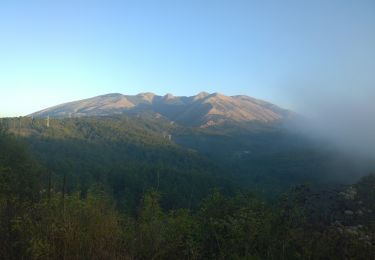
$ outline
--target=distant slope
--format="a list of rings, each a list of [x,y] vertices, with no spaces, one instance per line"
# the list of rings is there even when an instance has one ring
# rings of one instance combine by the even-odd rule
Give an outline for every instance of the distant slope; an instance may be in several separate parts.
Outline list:
[[[241,122],[259,121],[260,122],[274,122],[286,118],[290,115],[289,111],[267,102],[246,96],[226,96],[219,93],[215,93],[211,94],[203,92],[197,95],[189,97],[176,97],[170,94],[163,96],[159,96],[152,93],[142,93],[134,96],[118,94],[109,94],[63,104],[59,105],[36,112],[30,115],[34,117],[55,117],[62,118],[92,116],[104,116],[128,113],[149,111],[158,113],[170,120],[175,121],[183,125],[205,127],[220,124],[226,121]]]

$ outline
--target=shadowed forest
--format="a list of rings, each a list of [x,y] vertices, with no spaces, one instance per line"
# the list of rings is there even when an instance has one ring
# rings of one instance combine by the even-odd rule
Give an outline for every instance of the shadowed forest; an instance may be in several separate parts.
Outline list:
[[[230,160],[218,164],[214,157],[204,156],[195,150],[177,145],[161,134],[164,128],[157,124],[151,124],[152,117],[146,114],[147,118],[137,117],[96,118],[52,120],[47,128],[44,120],[34,120],[27,118],[2,120],[0,139],[0,258],[5,259],[349,259],[374,259],[375,245],[375,175],[368,175],[351,184],[328,181],[323,184],[296,174],[296,170],[279,170],[290,177],[283,182],[266,171],[262,172],[265,179],[249,174],[262,166],[261,161],[251,169],[237,169],[230,173],[226,172],[235,167]],[[189,130],[175,129],[172,133],[186,139]],[[310,149],[306,156],[318,156],[321,151]],[[316,168],[304,166],[307,171],[313,171],[326,163],[322,161]],[[273,191],[271,196],[264,196],[261,185],[268,192]],[[284,152],[285,156],[291,152],[290,147]],[[236,159],[245,160],[245,153]],[[241,176],[233,176],[234,171]],[[293,160],[288,156],[290,165]],[[280,167],[287,167],[280,162]],[[263,160],[268,158],[265,153]]]

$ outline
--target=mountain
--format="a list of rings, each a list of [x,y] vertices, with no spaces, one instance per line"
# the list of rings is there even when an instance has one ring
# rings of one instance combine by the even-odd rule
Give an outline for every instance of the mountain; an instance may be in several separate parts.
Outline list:
[[[119,114],[149,111],[159,114],[182,125],[203,127],[220,124],[226,121],[241,122],[246,122],[257,121],[265,123],[279,121],[289,116],[290,112],[270,103],[250,97],[242,95],[232,96],[228,96],[218,93],[208,94],[210,93],[202,92],[197,95],[188,97],[184,96],[177,97],[170,94],[163,96],[159,96],[152,93],[141,93],[137,95],[123,95],[118,93],[103,95],[87,99],[66,103],[42,110],[29,115],[35,117],[47,117],[47,116],[59,118],[97,116],[105,116]]]

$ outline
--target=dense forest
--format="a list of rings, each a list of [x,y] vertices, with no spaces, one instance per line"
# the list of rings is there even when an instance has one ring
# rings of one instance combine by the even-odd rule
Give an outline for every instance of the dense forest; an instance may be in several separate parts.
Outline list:
[[[268,200],[276,199],[292,185],[304,183],[309,183],[320,187],[340,183],[350,184],[374,170],[375,164],[373,160],[354,160],[352,155],[346,155],[329,144],[310,139],[303,135],[291,132],[283,125],[255,122],[241,124],[227,123],[223,125],[207,128],[182,126],[158,114],[150,112],[142,112],[131,115],[117,115],[102,117],[89,117],[58,119],[50,118],[47,125],[47,119],[26,117],[3,119],[3,124],[14,134],[28,144],[34,157],[52,171],[53,178],[60,183],[65,176],[67,190],[72,191],[78,188],[84,192],[93,183],[104,183],[123,203],[133,209],[145,190],[154,188],[165,194],[161,202],[166,208],[193,207],[203,198],[208,195],[207,191],[218,186],[228,195],[239,189],[251,190],[258,195]]]
[[[238,140],[239,135],[219,135],[213,129],[209,136],[206,130],[182,129],[160,119],[156,120],[149,115],[131,117],[95,118],[57,120],[46,121],[29,118],[10,119],[2,122],[0,135],[0,259],[375,259],[375,175],[364,176],[354,184],[325,183],[325,185],[303,177],[314,170],[324,170],[327,161],[318,160],[323,154],[312,148],[307,149],[305,143],[299,147],[284,146],[280,151],[280,142],[264,149],[264,157],[252,157],[244,141],[241,153],[230,159],[226,154],[232,145],[238,147],[233,141],[224,143],[221,150],[211,155],[203,153],[211,139]],[[269,173],[280,167],[291,165],[291,158],[296,158],[299,165],[309,161],[307,172],[296,175],[303,167],[290,166],[293,170],[278,170],[275,175],[285,173],[284,182]],[[265,131],[261,126],[262,131],[256,131],[257,138],[247,139],[248,147],[263,147],[254,143]],[[205,141],[180,146],[192,136]],[[258,190],[268,191],[274,190],[274,196],[270,199]],[[270,129],[270,134],[279,137],[280,133]],[[270,166],[271,159],[276,157],[280,159]],[[314,156],[310,161],[305,158],[309,155]],[[267,170],[261,165],[269,165]],[[253,176],[247,172],[257,172]],[[243,163],[235,168],[237,162]],[[314,176],[324,175],[318,172]]]

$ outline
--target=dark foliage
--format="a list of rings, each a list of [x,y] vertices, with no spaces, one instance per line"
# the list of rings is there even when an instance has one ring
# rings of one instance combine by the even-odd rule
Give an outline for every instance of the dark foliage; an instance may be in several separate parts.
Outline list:
[[[203,170],[213,166],[197,155],[180,149],[162,138],[156,138],[157,147],[152,146],[152,141],[129,139],[116,148],[116,135],[110,148],[106,147],[111,140],[98,138],[86,143],[80,135],[83,131],[76,133],[64,133],[60,141],[38,134],[33,137],[32,150],[39,162],[32,157],[18,137],[8,134],[1,127],[0,134],[0,259],[375,259],[375,176],[371,175],[363,178],[355,184],[321,189],[307,185],[295,185],[278,200],[272,203],[264,201],[251,193],[244,192],[232,193],[223,179]],[[87,129],[93,126],[86,121],[71,120],[57,123],[79,125]],[[57,136],[68,128],[57,126],[51,130]],[[90,130],[88,136],[100,136],[100,130]],[[50,156],[46,157],[41,153],[45,148]],[[36,122],[32,131],[39,131]],[[130,157],[127,163],[120,162]],[[175,167],[170,166],[175,161]]]

